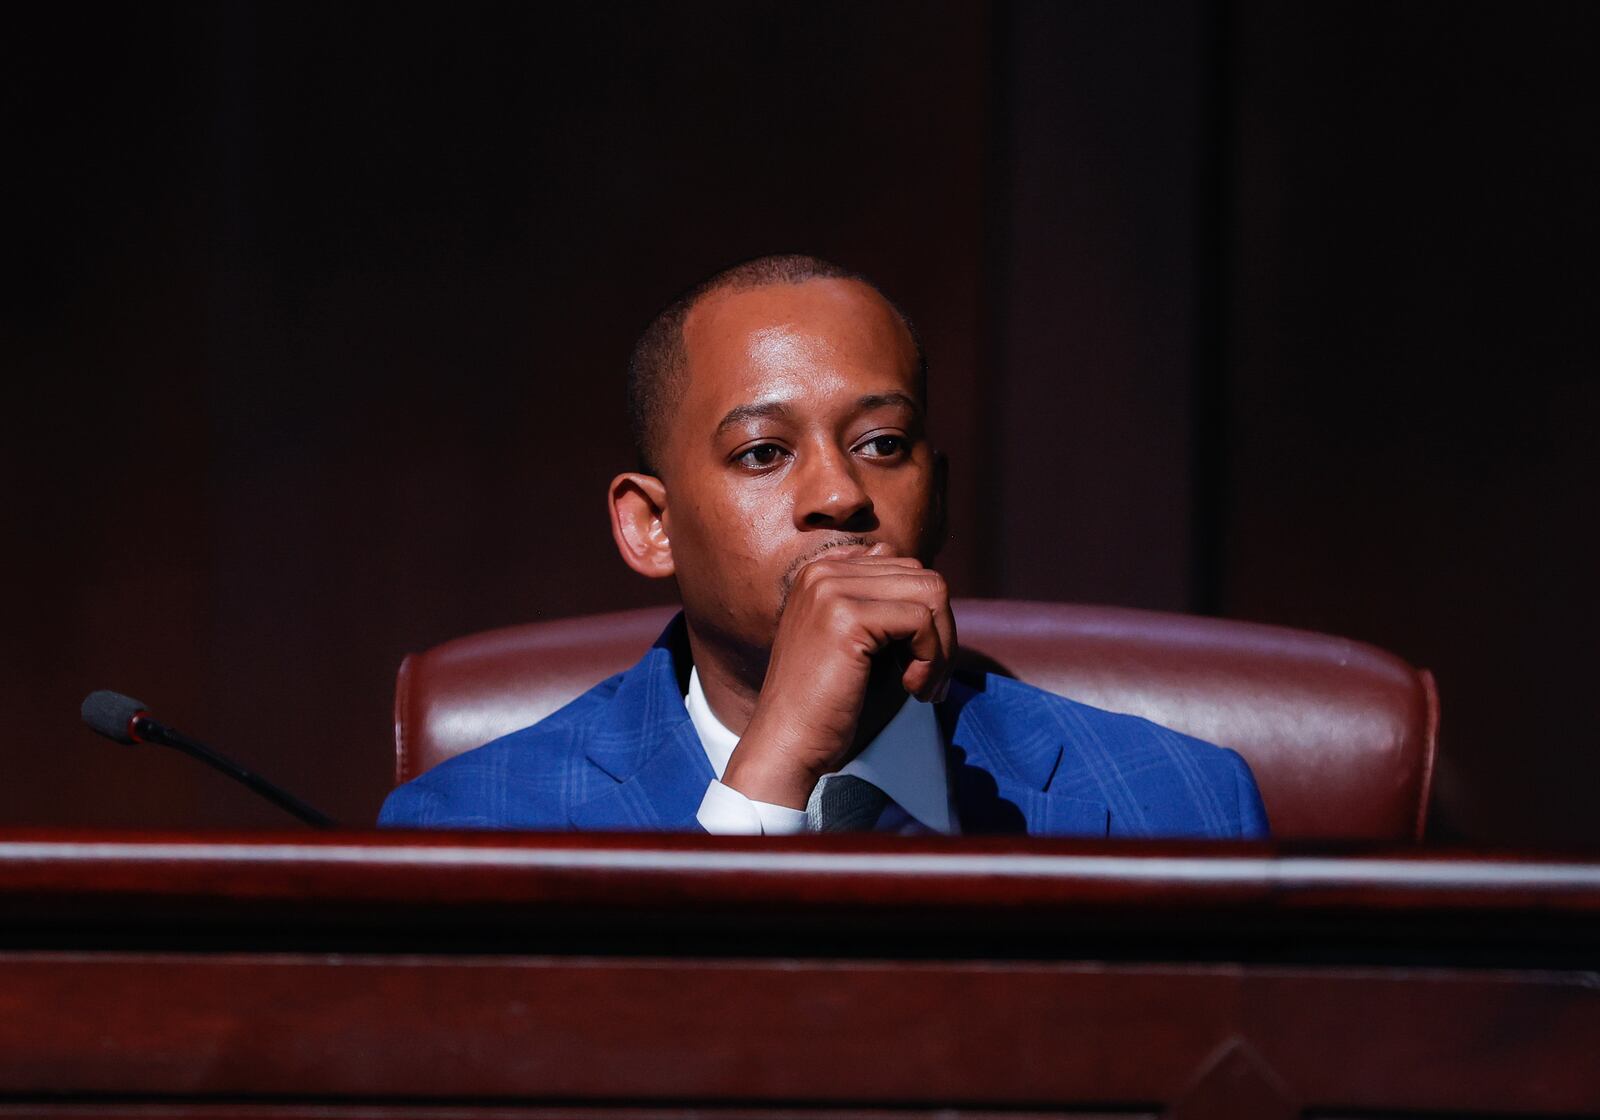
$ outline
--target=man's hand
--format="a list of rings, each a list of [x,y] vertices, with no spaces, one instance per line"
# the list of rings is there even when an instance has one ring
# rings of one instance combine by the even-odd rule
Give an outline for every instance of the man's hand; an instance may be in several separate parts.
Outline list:
[[[852,545],[830,550],[804,566],[796,575],[776,634],[760,696],[750,722],[723,775],[723,783],[757,801],[803,809],[817,781],[847,761],[875,691],[888,676],[885,718],[898,708],[906,693],[926,702],[944,698],[956,648],[956,631],[943,578],[911,558],[893,556],[879,543],[863,551]]]

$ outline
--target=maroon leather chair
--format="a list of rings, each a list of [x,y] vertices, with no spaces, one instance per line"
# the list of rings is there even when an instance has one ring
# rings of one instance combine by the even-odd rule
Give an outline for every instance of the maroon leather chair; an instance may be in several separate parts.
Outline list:
[[[1337,637],[1256,624],[1126,609],[1010,601],[959,600],[954,604],[965,669],[989,668],[1101,708],[1134,714],[1241,752],[1255,772],[1277,838],[1421,839],[1425,823],[1437,738],[1438,702],[1432,676],[1379,649]],[[542,718],[602,679],[631,665],[643,654],[674,612],[669,608],[653,608],[517,626],[463,637],[406,658],[399,671],[395,707],[396,781],[406,781],[441,761]]]

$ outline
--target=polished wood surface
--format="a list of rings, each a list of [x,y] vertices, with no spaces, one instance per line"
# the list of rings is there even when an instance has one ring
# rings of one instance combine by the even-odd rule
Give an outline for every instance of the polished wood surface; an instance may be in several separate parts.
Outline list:
[[[1317,852],[1246,846],[816,837],[781,842],[701,837],[471,834],[193,835],[33,832],[0,835],[0,1115],[374,1115],[684,1116],[985,1115],[1236,1117],[1361,1114],[1576,1115],[1600,1113],[1600,864],[1575,858],[1427,852]]]

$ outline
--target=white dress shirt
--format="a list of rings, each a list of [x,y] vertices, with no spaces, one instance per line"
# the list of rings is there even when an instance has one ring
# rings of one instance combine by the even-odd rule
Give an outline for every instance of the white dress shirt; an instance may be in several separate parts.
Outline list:
[[[943,743],[933,706],[910,697],[879,734],[838,773],[856,775],[882,790],[890,798],[874,829],[909,835],[935,833],[954,834],[959,831],[950,796]],[[709,783],[696,818],[710,834],[784,835],[805,831],[806,811],[753,800],[720,782],[739,738],[718,720],[706,700],[696,669],[692,669],[685,705],[716,777]]]

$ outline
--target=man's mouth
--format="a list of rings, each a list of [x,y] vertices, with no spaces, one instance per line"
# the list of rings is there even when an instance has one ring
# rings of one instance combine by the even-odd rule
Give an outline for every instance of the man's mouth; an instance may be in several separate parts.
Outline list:
[[[778,617],[782,618],[794,581],[803,567],[824,554],[843,549],[839,556],[853,556],[863,554],[877,542],[865,536],[852,535],[835,538],[793,561],[781,578]]]

